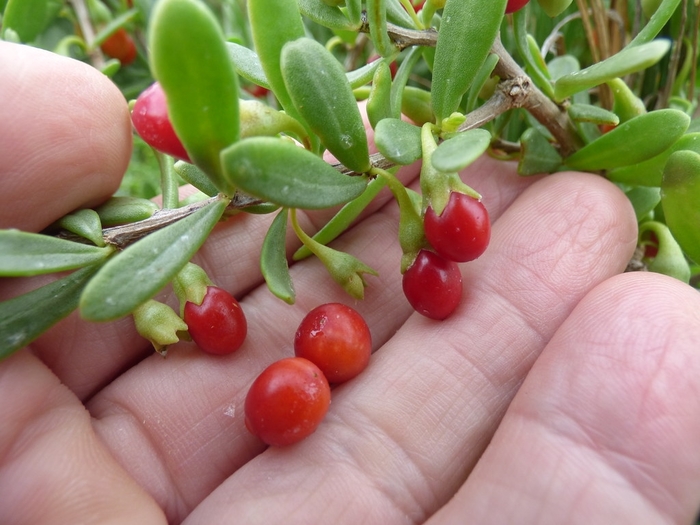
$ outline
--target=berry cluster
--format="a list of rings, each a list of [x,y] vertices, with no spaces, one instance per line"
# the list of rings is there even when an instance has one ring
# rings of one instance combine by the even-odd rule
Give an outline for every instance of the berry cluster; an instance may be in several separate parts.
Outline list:
[[[362,316],[352,308],[340,303],[329,303],[317,307],[307,314],[298,327],[294,340],[295,356],[282,359],[270,364],[252,383],[245,401],[245,424],[248,430],[268,445],[285,446],[298,442],[314,432],[327,413],[331,400],[331,385],[345,382],[355,377],[368,366],[372,347],[370,331]]]
[[[462,277],[457,263],[471,261],[483,254],[490,240],[490,223],[488,213],[482,202],[468,195],[453,191],[445,208],[439,215],[429,206],[424,215],[425,237],[435,251],[422,249],[414,261],[404,273],[402,285],[405,296],[416,311],[429,318],[439,320],[447,318],[459,305],[462,295]]]

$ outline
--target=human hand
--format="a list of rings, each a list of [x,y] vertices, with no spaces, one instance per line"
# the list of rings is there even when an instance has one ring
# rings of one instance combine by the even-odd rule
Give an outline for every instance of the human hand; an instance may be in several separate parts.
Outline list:
[[[601,177],[571,172],[533,179],[518,178],[512,165],[484,158],[463,174],[466,182],[482,193],[494,225],[490,247],[480,259],[462,266],[466,293],[460,308],[441,323],[414,314],[401,293],[396,205],[390,200],[338,240],[336,246],[358,255],[381,274],[371,279],[364,302],[351,302],[313,258],[291,267],[298,300],[292,307],[271,296],[259,275],[258,251],[269,217],[239,215],[219,225],[196,258],[218,285],[239,296],[249,322],[248,338],[239,352],[227,357],[206,356],[188,342],[173,346],[165,360],[135,333],[130,318],[107,324],[86,324],[73,314],[25,349],[0,363],[0,522],[5,523],[348,523],[690,523],[700,503],[700,460],[695,439],[700,429],[699,373],[700,303],[696,290],[664,276],[642,273],[620,275],[636,244],[636,219],[624,195]],[[75,207],[99,202],[115,189],[127,161],[131,138],[125,102],[109,81],[87,66],[33,49],[0,42],[0,69],[17,73],[0,81],[0,114],[5,125],[0,131],[2,217],[18,227],[37,230]],[[314,306],[331,300],[349,303],[364,315],[372,331],[375,351],[367,371],[334,390],[330,411],[316,432],[297,446],[267,449],[243,427],[242,406],[248,385],[269,362],[292,354],[292,338],[300,319]],[[0,300],[19,294],[49,278],[1,280]],[[316,214],[304,217],[308,231],[328,217]],[[404,183],[416,178],[416,166],[401,170]],[[158,299],[173,302],[166,291]]]

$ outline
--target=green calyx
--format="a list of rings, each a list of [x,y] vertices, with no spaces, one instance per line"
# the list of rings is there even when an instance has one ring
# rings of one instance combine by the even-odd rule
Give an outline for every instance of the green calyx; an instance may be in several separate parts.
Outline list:
[[[149,300],[136,308],[132,313],[137,331],[142,336],[150,341],[157,352],[164,356],[166,355],[168,346],[177,343],[180,339],[179,332],[186,332],[188,328],[185,322],[168,306],[160,302],[153,300]]]

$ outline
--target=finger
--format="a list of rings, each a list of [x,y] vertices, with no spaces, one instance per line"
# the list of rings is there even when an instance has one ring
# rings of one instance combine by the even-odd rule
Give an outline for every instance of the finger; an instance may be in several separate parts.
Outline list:
[[[180,519],[228,475],[264,448],[243,427],[241,412],[246,389],[255,376],[272,361],[292,354],[293,336],[302,317],[312,307],[324,302],[339,301],[352,304],[369,320],[375,349],[393,335],[412,311],[402,294],[399,268],[401,253],[397,239],[398,208],[392,203],[347,232],[334,246],[356,255],[379,272],[379,278],[370,277],[364,301],[352,302],[331,278],[317,259],[308,259],[292,266],[291,271],[298,295],[294,306],[289,306],[274,298],[263,285],[244,296],[242,304],[249,321],[247,341],[237,353],[224,359],[207,358],[190,346],[182,345],[172,350],[167,359],[148,359],[100,393],[88,406],[99,422],[96,429],[124,465],[143,485],[149,487],[172,521]],[[487,162],[477,174],[484,177],[483,189],[493,187],[495,193],[508,185],[503,179],[513,178],[513,173],[486,170]],[[228,260],[235,265],[232,248],[227,254],[219,251],[217,261]],[[505,196],[495,202],[507,202],[509,198]],[[502,210],[494,209],[496,218]],[[241,235],[230,240],[240,241]]]
[[[17,524],[116,523],[165,523],[162,512],[148,495],[130,479],[94,435],[88,413],[73,395],[35,358],[27,353],[21,353],[0,362],[0,421],[0,522]]]
[[[0,228],[16,228],[37,231],[76,208],[94,206],[110,196],[117,188],[129,160],[132,140],[129,114],[126,102],[116,86],[100,72],[86,64],[36,48],[0,41],[0,70],[7,72],[0,84],[0,159],[0,196],[4,204],[0,207]]]
[[[547,346],[510,407],[499,430],[460,493],[429,523],[454,523],[465,516],[475,523],[649,523],[693,523],[700,503],[700,459],[697,453],[697,437],[700,433],[700,400],[697,379],[700,374],[700,355],[697,350],[700,337],[700,296],[694,289],[661,275],[636,273],[623,275],[599,286],[580,303]]]

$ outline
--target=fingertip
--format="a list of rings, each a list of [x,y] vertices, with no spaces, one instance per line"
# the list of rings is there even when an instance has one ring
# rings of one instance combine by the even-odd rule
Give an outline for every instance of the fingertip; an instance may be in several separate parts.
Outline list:
[[[19,228],[27,230],[40,230],[58,218],[78,208],[94,206],[109,197],[118,187],[130,158],[132,139],[129,111],[126,101],[116,85],[100,72],[87,64],[37,48],[0,41],[0,70],[11,72],[0,85],[0,156],[4,160],[0,169],[0,228]]]

